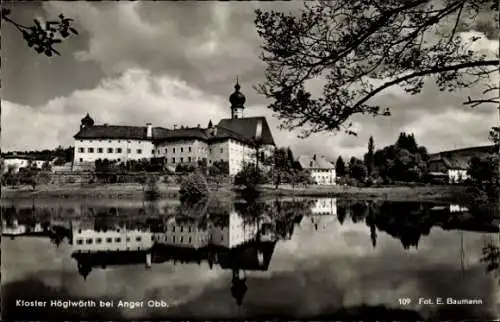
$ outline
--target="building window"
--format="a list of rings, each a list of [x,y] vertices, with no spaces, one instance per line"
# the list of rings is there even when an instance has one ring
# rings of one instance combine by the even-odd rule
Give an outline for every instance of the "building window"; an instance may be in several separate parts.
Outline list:
[[[180,150],[181,154],[183,151],[183,147],[180,148],[181,152]]]
[[[188,157],[188,162],[191,162],[191,157]]]
[[[136,239],[137,242],[140,242],[142,238],[140,237],[142,236],[137,236]]]
[[[141,149],[137,149],[136,153],[137,151],[137,154],[142,154],[142,150]]]
[[[116,153],[122,153],[122,148],[117,148],[116,151]]]
[[[191,232],[191,226],[188,227],[188,232]]]
[[[155,150],[153,148],[152,153],[153,154],[155,154]]]
[[[175,158],[172,158],[172,163],[175,163]]]
[[[183,163],[183,157],[180,158],[180,163]]]
[[[175,146],[173,149],[173,153],[175,153]]]
[[[223,153],[223,148],[220,148],[220,153]]]
[[[191,147],[188,147],[188,151],[191,152]]]
[[[80,158],[80,162],[83,162],[83,158]]]
[[[130,237],[126,237],[126,242],[130,242]]]
[[[126,142],[131,143],[131,141],[129,140]]]
[[[103,148],[98,148],[97,152],[98,150],[98,153],[103,153]]]
[[[212,149],[210,147],[209,152],[210,153],[212,153]]]
[[[172,238],[172,242],[176,243],[175,242],[176,239],[174,235]]]
[[[102,242],[102,238],[97,238],[96,241],[97,244],[101,244]]]
[[[184,242],[183,241],[183,236],[181,236],[180,239],[180,243]]]
[[[108,139],[108,143],[111,143],[113,141],[109,140]]]
[[[112,239],[113,238],[109,237],[107,238],[106,239],[107,244],[108,243],[112,243]]]
[[[165,147],[165,153],[169,152],[168,151],[167,147],[166,149]]]
[[[131,149],[127,149],[127,153],[131,153]]]
[[[121,238],[117,237],[116,239],[115,237],[115,242],[118,242],[116,243],[121,242]]]
[[[93,240],[91,239],[87,239],[86,242],[86,244],[92,244],[93,242]]]
[[[79,153],[84,153],[84,148],[80,148],[78,149]]]
[[[154,241],[155,240],[155,236],[152,235],[151,237],[151,241]]]
[[[107,151],[109,153],[113,153],[113,148],[108,148]]]
[[[94,153],[94,148],[88,148],[88,152],[90,153]]]
[[[83,240],[82,239],[78,239],[76,242],[77,245],[82,245],[83,244]]]
[[[192,241],[192,238],[190,236],[189,238],[189,243],[193,242]]]

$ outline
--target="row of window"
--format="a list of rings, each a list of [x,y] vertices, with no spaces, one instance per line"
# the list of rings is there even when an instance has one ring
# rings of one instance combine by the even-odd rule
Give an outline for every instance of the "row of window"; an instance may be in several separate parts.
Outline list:
[[[95,239],[95,244],[102,244],[104,239],[107,244],[108,243],[112,243],[114,239],[110,237],[103,239],[99,237]],[[93,244],[94,239],[92,238],[88,238],[84,240],[86,244]],[[121,237],[116,237],[114,240],[115,243],[119,243],[123,240],[122,239]],[[83,239],[77,239],[76,242],[77,245],[82,245],[83,243]],[[136,242],[141,242],[142,240],[142,236],[137,236],[135,239]],[[126,237],[126,241],[130,243],[130,237]],[[154,240],[152,235],[150,240]]]
[[[176,149],[174,146],[172,149],[172,153],[176,153]],[[184,152],[184,148],[182,147],[180,147],[180,152],[182,153]],[[186,152],[192,152],[192,148],[190,147],[188,147],[188,151]],[[165,148],[165,153],[168,153],[168,148]],[[212,153],[212,148],[209,148],[209,153]],[[220,153],[223,153],[223,148],[220,148]],[[158,154],[161,153],[161,150],[159,149],[157,150]]]
[[[96,238],[95,240],[95,244],[102,244],[104,240],[108,244],[113,242],[113,238],[109,237],[104,239],[102,238]],[[88,238],[86,239],[85,240],[85,244],[90,245],[94,243],[94,239],[92,238]],[[158,236],[151,236],[151,241],[160,241],[162,237]],[[119,243],[123,240],[122,239],[121,237],[116,237],[114,240],[115,243]],[[84,241],[83,239],[77,239],[76,242],[77,245],[82,245]],[[134,239],[138,242],[142,241],[142,236],[138,236]],[[179,240],[180,244],[184,242],[184,236],[180,236]],[[172,242],[176,243],[176,236],[172,236]],[[187,242],[190,243],[192,242],[192,237],[188,237]],[[163,240],[167,242],[167,237],[163,235]],[[126,237],[126,241],[130,243],[130,237]],[[223,241],[223,236],[220,236],[220,240]]]
[[[97,153],[102,153],[104,152],[104,148],[99,148],[95,149],[91,147],[90,147],[88,148],[87,149],[87,153],[95,153],[95,150],[97,150]],[[107,148],[107,153],[122,153],[124,149],[120,148],[114,148],[116,149],[111,148]],[[85,152],[85,148],[79,148],[78,151],[79,153],[83,153]],[[136,152],[138,154],[142,154],[142,149],[137,149]],[[127,153],[131,153],[131,149],[127,149]],[[154,154],[154,150],[152,150],[153,155]]]
[[[156,236],[154,239],[159,242],[162,239],[161,236]],[[180,243],[184,243],[184,239],[183,236],[180,236],[179,241]],[[175,243],[176,241],[176,236],[172,236],[172,242]],[[189,237],[187,241],[187,243],[191,243],[192,241],[192,237]],[[163,236],[163,241],[166,242],[167,242],[167,236]]]
[[[104,153],[104,148],[98,148],[96,149],[92,147],[88,147],[90,148],[87,148],[87,153],[95,153],[95,150],[97,150],[97,153]],[[122,153],[124,149],[120,148],[107,148],[107,153]],[[79,153],[85,153],[85,148],[80,147],[78,150]],[[136,152],[138,154],[142,154],[142,149],[137,149]],[[188,152],[192,152],[192,151],[191,147],[188,147]],[[181,146],[180,150],[181,154],[184,150]],[[131,149],[127,149],[127,153],[131,153]],[[167,153],[169,148],[165,148],[165,153]],[[223,148],[220,148],[220,153],[223,153]],[[174,147],[173,149],[173,153],[177,152],[176,151]],[[152,154],[155,154],[155,150],[152,150]],[[157,153],[160,154],[160,150],[157,150]],[[210,149],[209,153],[212,153],[212,150]]]

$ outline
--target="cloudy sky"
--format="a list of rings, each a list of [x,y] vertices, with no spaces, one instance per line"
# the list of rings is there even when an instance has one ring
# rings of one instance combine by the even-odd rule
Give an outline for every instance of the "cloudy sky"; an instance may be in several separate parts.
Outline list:
[[[488,128],[499,123],[498,113],[493,106],[485,106],[473,111],[461,104],[468,93],[479,93],[481,89],[472,89],[466,93],[441,93],[429,86],[419,96],[408,96],[396,88],[387,91],[377,100],[392,106],[393,117],[377,119],[369,117],[355,119],[355,126],[359,133],[359,137],[350,137],[344,134],[319,134],[303,140],[297,138],[297,133],[277,130],[279,122],[266,107],[267,101],[255,92],[252,86],[263,80],[264,66],[259,60],[260,45],[253,22],[255,8],[272,6],[281,10],[297,10],[301,3],[217,2],[129,2],[79,3],[46,2],[25,4],[13,6],[12,17],[21,23],[30,24],[33,18],[54,18],[61,13],[73,18],[80,34],[58,46],[61,56],[49,58],[37,54],[26,46],[19,32],[11,25],[2,25],[2,130],[1,141],[3,151],[53,148],[59,145],[67,146],[73,143],[72,136],[77,132],[81,118],[88,112],[98,123],[141,125],[151,121],[155,126],[171,127],[175,124],[206,126],[210,118],[213,122],[230,115],[228,97],[232,90],[237,74],[247,99],[246,116],[266,115],[278,145],[291,146],[295,153],[320,153],[330,157],[360,155],[365,152],[369,136],[373,135],[377,146],[383,146],[394,142],[400,131],[413,131],[419,144],[427,146],[431,152],[468,146],[488,144]],[[477,48],[491,53],[498,50],[498,31],[486,32],[488,22],[480,21],[475,29],[470,31],[484,37],[477,43]]]

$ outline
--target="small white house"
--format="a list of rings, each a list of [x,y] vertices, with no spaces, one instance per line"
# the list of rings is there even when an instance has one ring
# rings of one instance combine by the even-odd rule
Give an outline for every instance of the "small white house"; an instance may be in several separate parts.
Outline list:
[[[4,173],[8,172],[11,168],[14,173],[18,172],[20,168],[22,168],[26,167],[30,165],[31,159],[27,157],[17,156],[6,156],[2,157],[4,165]]]
[[[336,174],[335,165],[331,162],[327,160],[324,156],[319,156],[319,157],[315,155],[311,156],[307,155],[302,155],[298,158],[298,162],[302,168],[302,169],[310,171],[312,179],[319,185],[336,185]]]
[[[19,172],[19,169],[32,166],[41,169],[47,161],[51,166],[53,160],[35,159],[29,156],[15,155],[2,156],[2,161],[4,164],[4,173],[8,172],[10,168],[15,173]]]

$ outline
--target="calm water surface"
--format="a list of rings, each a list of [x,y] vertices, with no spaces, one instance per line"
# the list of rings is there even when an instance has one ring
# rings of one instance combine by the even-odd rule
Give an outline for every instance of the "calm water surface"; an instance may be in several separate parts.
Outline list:
[[[475,319],[490,320],[500,316],[500,292],[498,274],[499,226],[486,211],[479,212],[457,205],[357,202],[327,198],[323,199],[288,199],[248,202],[233,202],[216,200],[202,201],[195,204],[182,204],[175,200],[163,200],[153,203],[105,200],[76,202],[56,200],[12,202],[2,201],[2,310],[4,319],[138,319],[215,318],[238,319],[266,317],[301,318],[381,318],[402,320],[443,319]],[[437,299],[474,300],[476,304],[436,304]],[[26,307],[21,301],[46,301],[45,307]],[[90,307],[62,307],[70,301],[81,301]],[[100,307],[100,300],[112,303],[114,307]],[[424,304],[422,299],[431,300],[434,304]]]

